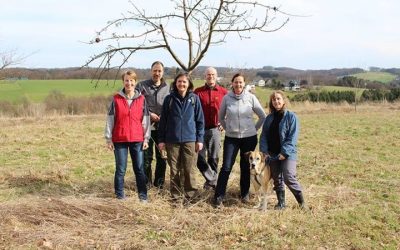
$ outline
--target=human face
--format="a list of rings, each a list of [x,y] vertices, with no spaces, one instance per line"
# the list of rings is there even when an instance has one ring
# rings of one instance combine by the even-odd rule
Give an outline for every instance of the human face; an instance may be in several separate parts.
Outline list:
[[[125,75],[124,77],[124,81],[123,83],[126,94],[129,94],[134,92],[136,84],[136,80],[130,76],[129,75]]]
[[[279,111],[284,108],[285,103],[284,99],[282,95],[278,93],[276,93],[272,98],[272,104],[274,108],[278,111]]]
[[[161,79],[163,76],[164,70],[162,66],[163,65],[157,64],[156,64],[152,67],[151,71],[152,79],[154,83],[159,84],[161,83]]]
[[[206,83],[208,86],[214,86],[216,83],[217,75],[217,71],[213,68],[208,68],[205,73],[205,77]]]
[[[235,94],[239,94],[242,93],[243,89],[244,89],[245,85],[244,77],[242,76],[239,76],[235,77],[232,83],[232,87]]]
[[[187,77],[185,76],[180,76],[176,81],[176,87],[178,91],[178,92],[181,96],[185,96],[189,86],[189,81]]]

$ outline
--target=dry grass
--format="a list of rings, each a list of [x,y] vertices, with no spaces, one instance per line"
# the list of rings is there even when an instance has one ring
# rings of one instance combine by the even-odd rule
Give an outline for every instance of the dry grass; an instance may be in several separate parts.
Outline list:
[[[228,200],[222,209],[214,209],[210,204],[211,191],[203,191],[198,202],[188,205],[174,204],[170,202],[167,190],[159,193],[154,188],[149,191],[150,203],[145,205],[138,202],[131,169],[126,176],[128,200],[120,201],[113,198],[113,181],[114,162],[113,155],[105,149],[103,138],[104,116],[68,116],[25,118],[0,118],[0,236],[0,249],[30,249],[34,248],[63,249],[235,249],[400,249],[400,165],[399,104],[360,105],[354,113],[354,106],[292,103],[292,109],[296,111],[301,119],[300,156],[298,174],[305,191],[306,200],[311,209],[308,213],[297,209],[292,194],[287,194],[288,208],[282,212],[272,211],[275,200],[273,193],[269,197],[268,212],[262,213],[252,209],[252,204],[241,204],[238,200],[238,169],[236,165],[228,184]],[[197,179],[200,187],[203,181],[199,173]]]

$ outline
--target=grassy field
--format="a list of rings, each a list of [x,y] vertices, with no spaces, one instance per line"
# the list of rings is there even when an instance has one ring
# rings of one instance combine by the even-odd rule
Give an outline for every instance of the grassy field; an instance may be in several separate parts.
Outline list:
[[[82,80],[19,80],[14,82],[4,81],[0,81],[0,100],[6,101],[17,102],[22,100],[22,98],[26,98],[31,101],[37,103],[42,102],[48,96],[50,92],[55,90],[60,92],[69,97],[79,97],[105,95],[108,96],[121,89],[122,85],[120,80],[115,81],[101,81],[96,84],[90,80],[84,79]],[[197,80],[194,83],[196,87],[201,85],[205,82],[201,80]],[[170,83],[172,80],[168,80]]]
[[[16,102],[20,101],[22,98],[26,98],[32,102],[43,102],[50,92],[55,90],[59,91],[67,96],[76,96],[74,97],[87,96],[110,95],[122,87],[120,80],[116,82],[111,81],[107,83],[106,81],[100,81],[97,86],[90,80],[21,80],[13,82],[0,81],[0,100]]]
[[[396,79],[396,75],[386,72],[367,72],[363,73],[360,73],[352,75],[353,76],[362,79],[372,81],[376,81],[384,83],[388,83]]]
[[[24,98],[32,102],[37,103],[43,102],[50,92],[56,90],[69,97],[79,97],[96,96],[100,95],[107,96],[112,94],[119,90],[122,86],[120,81],[112,82],[100,81],[97,86],[90,80],[22,80],[14,82],[0,81],[0,101],[20,102]],[[267,100],[270,94],[274,90],[256,86],[256,95],[262,100]],[[318,89],[322,90],[333,91],[333,90],[340,91],[351,90],[354,88],[334,86],[323,86]],[[204,84],[204,80],[195,80],[194,82],[195,88]],[[292,96],[298,93],[289,91],[288,90],[287,95]],[[361,95],[361,88],[356,94]],[[173,80],[168,80],[169,84]]]
[[[68,116],[17,118],[0,118],[0,249],[33,249],[37,248],[58,249],[317,249],[400,249],[400,138],[398,127],[400,123],[400,104],[360,105],[355,113],[353,107],[345,105],[338,106],[306,103],[292,105],[301,120],[301,132],[299,142],[298,178],[303,186],[306,200],[311,210],[303,211],[296,208],[293,196],[288,191],[287,198],[288,207],[284,212],[273,211],[273,206],[276,201],[274,194],[269,195],[268,210],[264,213],[252,209],[253,204],[242,204],[238,201],[239,167],[235,165],[228,184],[227,202],[222,209],[214,209],[210,204],[212,192],[204,191],[199,202],[187,206],[172,204],[167,191],[158,192],[152,188],[149,192],[150,203],[145,205],[138,202],[131,167],[126,175],[126,192],[129,198],[122,202],[113,198],[113,182],[114,160],[113,154],[105,149],[103,137],[104,116]],[[197,178],[199,189],[204,181],[199,173]],[[166,189],[170,186],[167,180]],[[253,196],[251,202],[256,202]]]

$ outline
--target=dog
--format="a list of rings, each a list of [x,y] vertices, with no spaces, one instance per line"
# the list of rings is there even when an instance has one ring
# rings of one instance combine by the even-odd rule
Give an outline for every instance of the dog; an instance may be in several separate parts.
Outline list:
[[[258,151],[251,151],[244,153],[247,157],[250,164],[250,176],[251,182],[256,192],[258,199],[258,204],[254,207],[261,211],[265,211],[267,208],[267,193],[271,192],[272,186],[271,179],[272,181],[270,166],[266,162],[266,158],[264,154]]]

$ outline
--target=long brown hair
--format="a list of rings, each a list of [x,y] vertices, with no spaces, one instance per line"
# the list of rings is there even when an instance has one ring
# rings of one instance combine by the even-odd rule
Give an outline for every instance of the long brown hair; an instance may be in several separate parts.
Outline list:
[[[275,91],[274,91],[270,96],[268,105],[270,113],[272,113],[276,111],[276,110],[272,103],[272,100],[277,94],[281,95],[284,101],[284,104],[282,109],[286,109],[289,103],[289,101],[287,97],[284,93],[283,91],[279,90]]]

